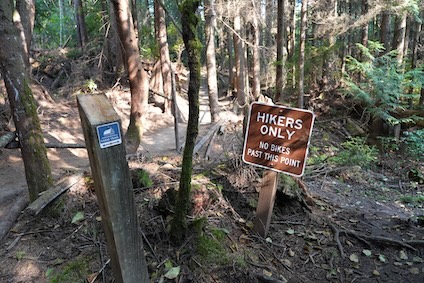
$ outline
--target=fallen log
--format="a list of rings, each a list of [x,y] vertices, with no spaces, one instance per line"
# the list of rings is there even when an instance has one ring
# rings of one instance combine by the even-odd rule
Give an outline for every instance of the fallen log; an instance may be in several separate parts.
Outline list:
[[[67,190],[76,184],[83,177],[83,173],[82,172],[66,177],[60,181],[56,186],[44,192],[34,201],[27,207],[26,212],[33,216],[37,215],[49,204],[59,196]]]
[[[62,143],[45,143],[45,147],[48,148],[86,148],[85,144],[80,144]],[[7,144],[6,148],[9,149],[15,149],[20,148],[20,144],[17,142],[15,143],[11,143]]]
[[[195,146],[193,151],[193,155],[196,155],[203,145],[212,137],[215,132],[217,132],[223,123],[223,120],[222,120],[217,123],[207,132],[205,136],[203,136]]]
[[[1,136],[0,137],[0,148],[2,148],[4,147],[12,141],[14,140],[16,136],[15,132],[5,132],[7,133]]]

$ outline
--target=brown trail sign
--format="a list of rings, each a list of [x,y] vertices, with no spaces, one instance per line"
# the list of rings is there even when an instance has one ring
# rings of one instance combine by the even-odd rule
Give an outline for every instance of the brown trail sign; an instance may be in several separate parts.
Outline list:
[[[314,120],[314,115],[311,111],[261,103],[252,103],[250,110],[248,123],[243,150],[243,161],[249,164],[268,169],[264,172],[262,185],[259,196],[254,226],[254,230],[264,237],[266,236],[269,230],[270,223],[277,187],[277,172],[282,172],[297,177],[303,176],[308,148]]]
[[[311,111],[286,107],[277,105],[269,105],[261,103],[253,103],[251,106],[243,151],[243,162],[279,172],[283,172],[298,177],[303,175],[308,147],[314,119],[314,115]]]

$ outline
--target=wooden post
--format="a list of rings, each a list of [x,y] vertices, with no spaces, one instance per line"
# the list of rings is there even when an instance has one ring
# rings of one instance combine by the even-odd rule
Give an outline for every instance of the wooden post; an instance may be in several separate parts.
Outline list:
[[[263,172],[263,177],[261,189],[259,193],[259,198],[256,211],[256,215],[253,229],[263,237],[264,237],[268,234],[272,213],[275,201],[278,179],[277,181],[278,172],[267,170]]]
[[[144,255],[141,231],[138,223],[130,173],[126,157],[126,152],[122,138],[121,121],[105,95],[79,95],[77,99],[79,111],[91,168],[95,188],[107,242],[112,268],[116,282],[135,283],[150,282]]]

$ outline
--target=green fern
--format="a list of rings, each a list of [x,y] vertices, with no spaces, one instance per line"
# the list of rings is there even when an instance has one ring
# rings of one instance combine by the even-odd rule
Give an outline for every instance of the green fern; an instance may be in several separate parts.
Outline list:
[[[408,101],[412,99],[417,99],[419,95],[417,91],[410,93],[410,90],[418,90],[422,85],[424,78],[423,65],[422,67],[406,71],[401,68],[396,60],[396,52],[390,52],[382,56],[378,57],[378,53],[384,49],[380,43],[376,42],[369,42],[369,48],[357,43],[357,46],[362,55],[362,61],[349,56],[346,60],[347,71],[345,75],[345,92],[354,99],[363,104],[368,112],[374,117],[383,119],[390,124],[398,124],[407,121],[415,121],[417,117],[406,117],[405,120],[396,118],[392,114],[399,110],[403,110],[406,106]],[[362,79],[357,80],[358,76]]]

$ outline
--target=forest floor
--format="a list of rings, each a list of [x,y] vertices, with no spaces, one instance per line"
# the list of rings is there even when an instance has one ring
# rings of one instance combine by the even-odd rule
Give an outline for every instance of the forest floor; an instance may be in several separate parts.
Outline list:
[[[380,152],[377,166],[368,169],[355,164],[339,166],[322,161],[307,166],[303,183],[313,200],[304,204],[295,192],[290,198],[286,188],[287,178],[281,177],[269,233],[265,239],[256,234],[252,229],[263,170],[244,164],[241,160],[242,142],[242,119],[229,109],[229,97],[221,100],[222,116],[226,124],[214,139],[207,159],[204,147],[195,158],[193,180],[193,211],[189,218],[191,232],[184,244],[176,246],[171,243],[167,232],[172,208],[169,204],[167,191],[177,189],[181,165],[181,156],[175,150],[172,118],[151,105],[149,109],[149,128],[137,154],[127,158],[132,172],[143,169],[153,182],[146,185],[134,180],[134,192],[139,219],[144,236],[144,248],[152,282],[404,282],[424,282],[423,180],[411,178],[411,172],[424,169],[422,164],[396,152]],[[85,149],[47,149],[55,180],[81,172],[85,175],[48,207],[47,211],[35,217],[20,212],[0,242],[0,282],[114,282],[108,258],[107,249]],[[38,111],[47,142],[72,143],[84,143],[74,97],[53,99],[39,85],[34,84],[33,90],[39,105]],[[0,149],[0,217],[3,221],[26,206],[26,193],[25,174],[18,149]],[[346,115],[317,115],[312,137],[310,157],[316,159],[321,155],[337,152],[349,134],[345,131]],[[105,92],[122,118],[123,129],[128,123],[129,93],[121,87]],[[205,135],[212,126],[207,117],[207,108],[205,100],[202,104],[205,119],[201,125],[199,138]],[[181,123],[181,141],[184,140],[184,123]],[[6,104],[0,100],[0,107]]]

